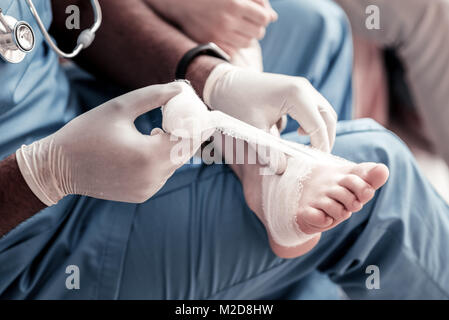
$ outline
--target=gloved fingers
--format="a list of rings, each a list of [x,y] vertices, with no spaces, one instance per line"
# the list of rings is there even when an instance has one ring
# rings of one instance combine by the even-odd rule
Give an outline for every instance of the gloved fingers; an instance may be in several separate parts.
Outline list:
[[[136,90],[117,98],[118,105],[122,107],[129,115],[133,121],[134,120],[141,115],[165,104],[171,99],[182,92],[182,86],[187,84],[180,82],[173,82],[168,84],[158,85],[153,85]]]
[[[151,131],[150,136],[146,136],[150,145],[148,148],[149,152],[156,152],[160,157],[161,155],[163,161],[166,161],[176,168],[184,164],[196,153],[203,143],[209,139],[216,130],[213,128],[203,131],[200,137],[196,137],[192,139],[180,138],[169,133],[164,132],[161,128],[156,128]]]
[[[332,149],[335,139],[335,129],[333,135],[332,133],[332,129],[329,129],[328,127],[329,141],[329,150],[333,150]],[[300,136],[307,136],[308,134],[304,129],[300,127],[297,131]],[[330,138],[333,137],[333,139]]]
[[[287,115],[283,115],[276,124],[276,125],[278,129],[279,133],[282,133],[285,129],[287,125],[288,120]]]
[[[327,128],[323,120],[322,119],[322,123],[313,131],[309,133],[310,138],[312,146],[324,152],[329,153],[330,151],[330,145],[328,133]]]
[[[189,85],[185,84],[181,93],[168,101],[162,108],[162,126],[165,131],[178,137],[181,137],[186,139],[201,140],[204,134],[215,128],[214,124],[212,120],[211,113]]]
[[[327,110],[321,110],[320,113],[322,115],[323,119],[326,124],[328,134],[329,146],[329,151],[331,151],[335,142],[336,134],[336,119],[332,113]]]
[[[334,109],[328,101],[321,94],[320,96],[318,108],[318,109],[327,127],[329,138],[329,150],[332,150],[332,148],[334,144],[336,136],[336,126],[338,118],[337,114]]]
[[[297,130],[298,134],[302,136],[304,136],[308,135],[306,131],[301,127],[300,126]]]
[[[269,131],[273,136],[280,137],[280,132],[278,127],[277,124],[275,125],[273,125],[270,129]]]
[[[318,107],[320,111],[326,111],[331,115],[335,122],[339,121],[338,120],[338,116],[335,110],[325,97],[321,95],[320,96],[318,103]]]
[[[157,148],[162,152],[168,151],[175,146],[179,145],[180,142],[188,144],[191,146],[190,151],[191,155],[195,154],[198,148],[212,136],[217,129],[213,128],[203,129],[200,135],[197,135],[193,138],[183,138],[173,134],[166,132],[159,128],[154,128],[151,132],[149,136],[146,136],[149,140],[151,144],[156,145]]]
[[[306,108],[293,107],[289,112],[293,119],[295,119],[300,125],[302,129],[306,134],[310,136],[312,146],[326,152],[330,152],[329,140],[329,136],[327,130],[327,124],[323,118],[320,112],[315,99],[306,96],[306,101],[310,101],[308,107]],[[298,101],[302,101],[299,98]]]
[[[190,159],[195,152],[191,152],[192,146],[189,139],[185,139],[174,136],[159,129],[154,129],[149,136],[147,136],[150,145],[147,148],[151,158],[157,158],[159,172],[164,176],[168,175],[172,170],[176,170]]]
[[[336,123],[338,120],[338,116],[336,112],[332,106],[330,106],[329,111],[333,117]]]
[[[198,150],[200,147],[202,142],[208,139],[213,133],[205,133],[202,140],[195,141],[192,139],[184,139],[165,132],[161,128],[156,128],[151,131],[150,135],[145,136],[148,140],[150,145],[146,146],[148,157],[157,168],[158,179],[159,181],[158,185],[151,185],[150,192],[148,194],[153,195],[159,190],[174,173],[176,170],[189,161]]]
[[[308,109],[299,116],[297,114],[302,110],[294,110],[297,112],[291,112],[291,114],[295,120],[297,120],[301,127],[301,131],[305,132],[310,138],[311,144],[312,146],[325,152],[330,152],[329,137],[327,128],[327,124],[316,106]]]

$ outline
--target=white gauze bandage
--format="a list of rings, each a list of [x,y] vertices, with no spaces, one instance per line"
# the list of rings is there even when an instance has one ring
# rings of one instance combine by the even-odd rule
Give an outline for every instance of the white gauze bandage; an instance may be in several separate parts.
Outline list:
[[[316,234],[306,234],[300,229],[296,219],[299,207],[299,201],[302,193],[303,183],[309,176],[311,170],[310,161],[302,161],[289,156],[288,161],[287,168],[282,175],[267,175],[263,177],[262,188],[262,205],[264,213],[265,223],[274,241],[279,245],[286,247],[294,247],[304,243],[316,236]]]
[[[206,132],[215,129],[210,113],[204,103],[199,98],[192,87],[189,85],[182,85],[182,92],[167,102],[168,103],[161,108],[163,119],[162,126],[165,131],[177,137],[187,139],[196,139]]]
[[[316,149],[279,138],[219,111],[208,111],[193,89],[186,86],[184,91],[170,101],[162,108],[163,114],[163,127],[165,131],[182,138],[189,138],[197,136],[203,131],[210,130],[216,130],[225,135],[247,142],[252,145],[263,146],[289,155],[287,168],[282,175],[267,175],[263,177],[263,185],[262,204],[264,213],[265,223],[274,241],[279,245],[286,247],[292,247],[300,245],[313,238],[317,234],[305,234],[299,227],[296,220],[303,184],[308,177],[313,167],[318,163],[333,163],[337,161],[343,163],[347,161]]]

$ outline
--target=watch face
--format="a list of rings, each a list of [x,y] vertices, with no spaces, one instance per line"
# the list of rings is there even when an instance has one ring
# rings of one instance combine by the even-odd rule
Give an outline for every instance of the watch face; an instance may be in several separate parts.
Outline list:
[[[27,52],[31,51],[34,47],[35,41],[34,33],[32,29],[28,24],[23,22],[19,22],[16,27],[15,30],[15,34],[16,38],[15,39],[18,46],[22,50],[26,52]]]

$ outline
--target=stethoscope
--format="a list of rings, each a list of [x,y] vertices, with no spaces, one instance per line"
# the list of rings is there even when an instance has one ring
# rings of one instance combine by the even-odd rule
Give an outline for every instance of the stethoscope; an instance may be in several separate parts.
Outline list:
[[[32,27],[26,21],[19,21],[13,17],[4,15],[0,7],[0,56],[6,61],[12,63],[20,63],[26,56],[30,52],[34,49],[35,43],[35,35]],[[60,57],[70,59],[76,56],[84,49],[90,46],[94,39],[96,31],[98,30],[102,22],[102,12],[98,0],[91,0],[91,4],[94,12],[94,23],[92,27],[81,32],[77,40],[77,47],[70,53],[66,53],[59,49],[50,36],[47,31],[32,1],[33,0],[25,0],[41,31],[47,43]]]

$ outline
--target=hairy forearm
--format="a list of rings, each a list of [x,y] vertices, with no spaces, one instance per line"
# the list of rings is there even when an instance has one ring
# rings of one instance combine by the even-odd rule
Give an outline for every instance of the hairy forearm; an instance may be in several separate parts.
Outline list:
[[[157,14],[165,19],[169,20],[172,23],[176,24],[176,19],[180,17],[175,13],[178,13],[183,11],[181,10],[176,10],[180,7],[176,4],[178,0],[142,0],[146,3],[150,5],[152,9],[154,9]]]
[[[101,2],[103,11],[103,23],[92,46],[80,56],[79,63],[93,73],[112,80],[125,87],[132,89],[152,84],[169,82],[175,79],[176,66],[186,52],[197,45],[194,41],[185,36],[180,31],[153,12],[143,0],[109,0]],[[67,5],[74,4],[79,5],[81,11],[82,29],[92,24],[93,15],[87,1],[59,0],[53,2],[53,6],[55,19],[52,30],[59,43],[66,47],[73,46],[77,38],[65,28],[65,9]],[[187,76],[199,93],[201,95],[205,80],[215,65],[223,61],[210,57],[200,57],[190,65]]]
[[[0,237],[4,235],[21,223],[46,207],[34,194],[30,189],[23,178],[18,166],[15,155],[14,154],[0,162]]]

